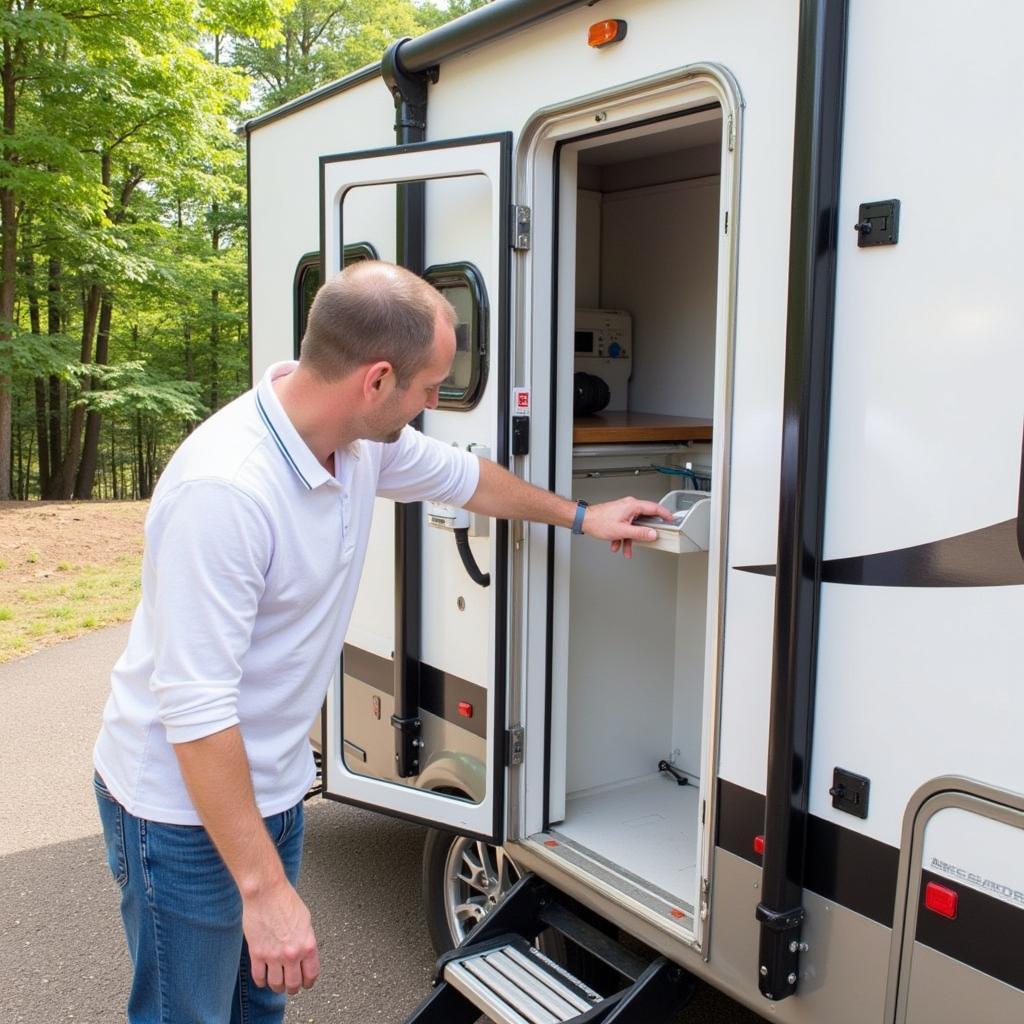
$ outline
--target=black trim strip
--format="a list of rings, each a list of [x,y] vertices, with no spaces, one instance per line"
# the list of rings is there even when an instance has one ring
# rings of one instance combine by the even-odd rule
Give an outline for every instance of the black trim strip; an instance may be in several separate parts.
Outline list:
[[[916,941],[1016,988],[1024,990],[1024,909],[955,882],[948,877],[923,870],[921,876],[917,914]],[[957,918],[949,919],[927,909],[924,904],[926,886],[929,881],[958,892]]]
[[[899,860],[898,849],[851,829],[844,828],[828,820],[807,815],[807,858],[804,882],[806,889],[890,928],[893,924]],[[753,851],[754,836],[763,835],[765,796],[720,778],[718,784],[716,846],[760,867],[763,858]]]
[[[1016,586],[1024,584],[1024,554],[1020,551],[1024,540],[1022,519],[1009,520],[963,534],[905,548],[867,555],[828,560],[821,564],[821,582],[863,586],[927,588]],[[777,574],[775,565],[735,567],[740,571],[769,576]]]
[[[421,709],[465,729],[481,738],[487,738],[487,692],[485,688],[461,678],[423,663],[421,668],[420,691],[420,705]],[[462,717],[458,711],[458,706],[463,700],[473,706],[473,718]],[[500,744],[496,744],[496,756],[500,756]]]
[[[777,1001],[795,994],[799,976],[799,942],[804,914],[801,901],[808,861],[807,813],[813,732],[822,554],[823,550],[837,254],[838,222],[847,31],[847,0],[801,0],[795,117],[784,394],[783,398],[776,592],[765,821],[766,853],[757,919],[761,922],[757,982],[763,996]]]

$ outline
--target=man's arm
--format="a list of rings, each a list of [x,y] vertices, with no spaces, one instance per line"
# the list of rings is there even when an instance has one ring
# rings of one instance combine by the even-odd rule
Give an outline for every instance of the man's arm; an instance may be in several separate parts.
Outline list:
[[[274,548],[269,521],[252,498],[221,480],[188,481],[165,495],[151,513],[146,530],[147,556],[153,567],[145,585],[154,613],[154,665],[150,683],[167,739],[175,751],[183,779],[197,813],[239,889],[243,907],[243,931],[248,942],[255,984],[293,993],[314,983],[320,967],[309,913],[285,875],[282,863],[256,805],[237,709],[243,661],[248,650]]]
[[[286,877],[281,861],[255,803],[247,757],[239,728],[234,726],[212,735],[173,746],[194,807],[238,887],[243,901],[243,931],[248,945],[254,983],[291,995],[312,986],[320,972],[318,949],[308,910]]]
[[[510,520],[525,520],[559,526],[572,527],[578,503],[526,483],[490,460],[480,459],[480,478],[476,491],[464,507],[473,512]],[[593,505],[585,510],[582,526],[584,534],[611,542],[612,552],[621,550],[625,557],[631,557],[633,540],[654,541],[658,535],[652,527],[634,525],[633,520],[638,516],[657,516],[669,522],[673,521],[671,513],[655,502],[626,497],[615,501]]]

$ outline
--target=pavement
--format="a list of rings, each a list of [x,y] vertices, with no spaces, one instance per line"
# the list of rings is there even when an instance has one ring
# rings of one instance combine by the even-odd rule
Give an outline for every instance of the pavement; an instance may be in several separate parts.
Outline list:
[[[107,693],[109,670],[125,645],[128,629],[127,624],[96,632],[0,666],[0,966],[0,1024],[70,1021],[106,1024],[122,1021],[130,979],[130,965],[120,925],[116,887],[106,866],[91,782],[91,752]],[[324,967],[317,986],[288,1001],[287,1024],[399,1024],[428,991],[435,960],[422,916],[419,873],[424,830],[409,823],[317,798],[307,805],[305,857],[299,891],[311,909]],[[704,987],[677,1024],[753,1024],[760,1019]]]

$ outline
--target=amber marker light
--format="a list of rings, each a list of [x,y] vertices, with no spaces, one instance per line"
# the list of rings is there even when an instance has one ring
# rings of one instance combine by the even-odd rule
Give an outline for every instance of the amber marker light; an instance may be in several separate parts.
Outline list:
[[[623,19],[607,19],[592,24],[588,30],[588,45],[595,48],[600,48],[620,41],[626,36],[627,24]]]

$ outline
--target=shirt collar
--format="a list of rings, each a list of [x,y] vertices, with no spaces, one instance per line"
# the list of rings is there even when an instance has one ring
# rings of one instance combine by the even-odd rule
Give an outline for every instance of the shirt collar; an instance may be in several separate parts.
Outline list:
[[[294,361],[286,361],[270,365],[255,391],[255,403],[260,417],[285,460],[309,491],[335,479],[319,461],[299,435],[281,404],[272,385],[273,381],[292,372],[298,364]]]

